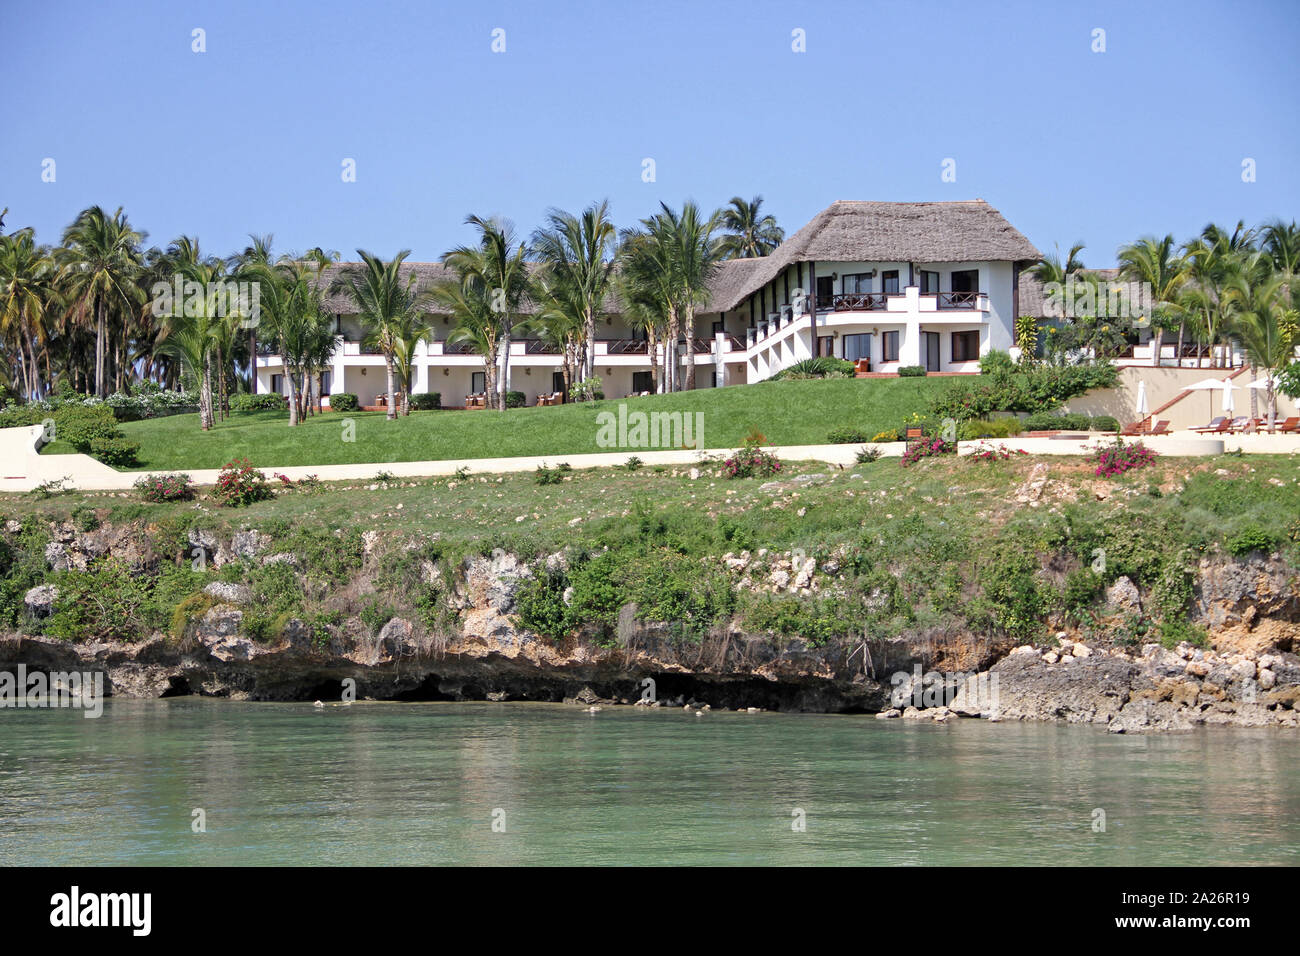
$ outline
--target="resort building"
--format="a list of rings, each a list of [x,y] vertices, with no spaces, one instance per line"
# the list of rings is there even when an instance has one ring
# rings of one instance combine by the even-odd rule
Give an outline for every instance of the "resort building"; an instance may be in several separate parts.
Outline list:
[[[855,361],[860,374],[895,374],[900,367],[919,364],[932,373],[977,373],[979,357],[994,349],[1012,350],[1023,270],[1040,257],[1038,250],[989,204],[978,200],[955,202],[834,202],[766,257],[725,261],[711,282],[709,302],[670,355],[660,346],[656,362],[677,360],[683,384],[693,376],[695,388],[755,383],[815,354]],[[433,335],[416,353],[412,392],[440,392],[443,406],[459,406],[484,387],[483,357],[466,344],[447,344],[452,319],[432,312]],[[647,341],[613,308],[598,321],[594,367],[609,398],[649,392],[653,384]],[[322,392],[353,392],[364,406],[377,405],[386,387],[383,355],[362,345],[363,331],[348,298],[338,295],[330,301],[342,338]],[[527,403],[563,390],[563,357],[556,348],[536,338],[511,341],[507,388],[523,392]],[[285,391],[282,362],[270,352],[257,358],[258,392]],[[450,275],[441,263],[410,263],[423,287]]]

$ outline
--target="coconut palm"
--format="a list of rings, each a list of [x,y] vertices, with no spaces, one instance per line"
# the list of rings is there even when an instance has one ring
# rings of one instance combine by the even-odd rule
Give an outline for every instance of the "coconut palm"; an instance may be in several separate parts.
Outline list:
[[[576,306],[582,317],[582,376],[589,379],[594,370],[596,316],[604,306],[614,265],[616,230],[608,215],[608,201],[591,204],[578,216],[559,210],[550,210],[547,215],[547,225],[535,233],[533,238],[534,254],[549,272],[552,290],[564,300]]]
[[[723,259],[764,257],[771,254],[784,239],[784,232],[773,215],[761,213],[762,197],[756,196],[748,202],[736,195],[722,211],[720,225],[725,233],[720,240],[720,254]]]
[[[676,351],[679,335],[683,333],[687,336],[687,389],[695,388],[695,368],[694,353],[696,308],[707,304],[709,297],[708,281],[717,270],[720,259],[719,243],[714,237],[723,216],[717,210],[705,218],[696,203],[687,201],[679,214],[661,202],[661,212],[642,222],[665,257],[664,270],[671,305],[665,310],[669,318],[667,377],[672,391],[678,390],[678,362]]]
[[[347,268],[336,285],[351,296],[357,308],[360,321],[367,332],[366,343],[379,348],[385,359],[387,382],[387,418],[393,421],[397,416],[395,355],[403,329],[420,316],[422,296],[417,287],[417,278],[413,272],[403,278],[401,266],[411,250],[402,250],[393,259],[385,261],[368,251],[357,249],[362,264]]]
[[[620,253],[621,269],[616,278],[616,290],[631,328],[643,332],[646,336],[654,391],[663,391],[660,387],[661,378],[658,360],[659,343],[667,336],[672,306],[668,271],[664,266],[661,256],[663,252],[648,233],[633,230],[625,233]]]
[[[1121,276],[1129,280],[1147,284],[1151,291],[1151,316],[1148,317],[1154,330],[1153,345],[1153,365],[1160,365],[1163,333],[1171,320],[1179,289],[1187,279],[1186,260],[1175,251],[1175,240],[1171,234],[1161,238],[1143,237],[1135,243],[1121,247],[1117,254]],[[1180,325],[1177,361],[1181,361],[1183,326]]]
[[[1276,375],[1294,359],[1294,344],[1288,330],[1289,320],[1285,314],[1287,277],[1275,271],[1267,255],[1257,251],[1243,257],[1240,268],[1233,274],[1225,291],[1225,303],[1232,323],[1231,334],[1240,344],[1254,372],[1263,371],[1267,381],[1265,392],[1270,432],[1276,418]],[[1257,417],[1258,391],[1251,389],[1252,418]]]
[[[525,323],[516,326],[517,329],[524,328],[562,355],[562,370],[565,394],[578,381],[579,370],[585,370],[583,341],[591,341],[587,331],[585,301],[583,295],[573,284],[557,276],[544,267],[534,278],[532,296],[537,306],[536,314]]]
[[[299,423],[312,402],[312,383],[337,346],[339,336],[334,330],[334,318],[325,308],[326,289],[320,279],[318,266],[312,262],[285,257],[273,267],[260,266],[254,274],[260,283],[261,317],[259,328],[263,335],[274,341],[285,370],[285,378],[289,391],[289,423],[291,427]]]
[[[56,282],[57,270],[49,248],[36,244],[32,230],[25,229],[9,236],[0,235],[0,334],[14,341],[19,374],[10,376],[12,381],[22,380],[24,393],[27,398],[39,399],[43,392],[37,350],[46,345],[48,334],[48,320],[59,302]]]
[[[527,247],[517,239],[513,226],[507,220],[470,215],[464,221],[479,231],[479,241],[474,245],[458,246],[444,255],[444,263],[458,275],[462,284],[481,287],[474,295],[486,294],[492,312],[499,369],[494,397],[494,407],[505,411],[505,394],[509,386],[509,365],[511,337],[515,325],[520,319],[521,305],[529,289],[530,281],[527,265]]]
[[[479,280],[471,275],[460,279],[445,279],[435,284],[430,291],[431,299],[452,319],[453,327],[446,340],[449,345],[467,343],[483,358],[485,393],[490,396],[495,395],[498,343],[500,332],[498,317],[493,308],[491,291]]]
[[[95,327],[94,389],[96,395],[104,396],[106,388],[105,365],[109,315],[115,310],[120,314],[130,314],[143,297],[137,281],[141,263],[139,247],[146,235],[132,228],[121,206],[111,215],[99,206],[92,206],[82,211],[64,233],[59,257],[64,271],[67,295],[82,305],[84,313],[93,311]]]

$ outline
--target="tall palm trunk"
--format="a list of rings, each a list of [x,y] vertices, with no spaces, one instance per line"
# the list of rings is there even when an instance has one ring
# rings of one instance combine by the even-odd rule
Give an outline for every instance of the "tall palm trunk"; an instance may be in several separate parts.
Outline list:
[[[686,309],[685,326],[687,373],[686,389],[694,390],[696,386],[696,364],[694,360],[694,309],[692,305],[688,305]]]
[[[298,389],[296,372],[285,365],[285,377],[289,390],[288,402],[289,412],[289,427],[296,427],[300,421],[300,410]]]
[[[595,319],[594,310],[589,307],[586,310],[584,326],[584,332],[585,344],[583,362],[583,378],[589,378],[594,374],[595,338]]]
[[[1152,365],[1158,367],[1162,364],[1162,351],[1163,329],[1156,325],[1153,329],[1153,337],[1152,342],[1153,348]]]
[[[209,430],[214,426],[212,406],[212,374],[210,353],[205,351],[204,355],[203,368],[200,386],[200,419],[201,429],[205,431]]]
[[[1186,324],[1185,320],[1180,320],[1177,341],[1177,347],[1175,363],[1175,367],[1180,368],[1182,367],[1183,348],[1184,344],[1185,328]]]
[[[394,355],[392,349],[385,349],[386,379],[388,400],[387,404],[386,419],[394,421],[397,417],[397,410],[395,404],[395,382]]]
[[[511,341],[511,334],[509,328],[503,334],[500,347],[501,355],[501,371],[498,383],[498,410],[504,412],[506,408],[506,394],[509,388],[510,347]]]
[[[95,394],[102,398],[104,394],[105,333],[105,305],[101,295],[96,304],[96,335],[95,358]]]

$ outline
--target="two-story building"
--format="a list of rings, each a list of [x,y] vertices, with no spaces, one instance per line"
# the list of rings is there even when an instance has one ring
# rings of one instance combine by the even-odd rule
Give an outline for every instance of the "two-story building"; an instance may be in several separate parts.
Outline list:
[[[985,201],[976,201],[910,203],[837,201],[765,257],[724,261],[711,281],[709,303],[696,315],[695,327],[670,351],[659,347],[658,362],[675,359],[681,367],[680,382],[687,382],[686,363],[695,363],[695,388],[759,382],[812,355],[831,355],[860,363],[860,369],[887,374],[917,364],[932,372],[976,372],[981,354],[1012,347],[1020,271],[1040,257],[1037,249]],[[467,347],[446,342],[453,327],[449,316],[431,313],[431,340],[418,347],[412,392],[440,392],[444,406],[460,406],[465,396],[483,391],[483,358]],[[594,366],[610,398],[650,391],[652,361],[645,339],[614,308],[598,321]],[[376,404],[385,387],[383,356],[362,346],[362,329],[345,296],[330,299],[344,341],[335,354],[325,392],[352,392],[366,405]],[[523,392],[530,405],[541,395],[562,390],[562,356],[543,341],[528,338],[512,341],[507,387]],[[284,391],[282,363],[274,353],[258,356],[258,391]],[[440,263],[410,263],[425,287],[448,274]]]

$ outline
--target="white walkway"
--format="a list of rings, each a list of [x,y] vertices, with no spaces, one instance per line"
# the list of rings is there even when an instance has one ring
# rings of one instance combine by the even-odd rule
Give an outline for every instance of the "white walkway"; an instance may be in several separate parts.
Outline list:
[[[564,461],[576,469],[618,466],[634,455],[648,465],[697,465],[702,454],[696,451],[627,449],[612,453],[362,464],[271,467],[260,468],[269,476],[280,472],[294,481],[312,474],[324,481],[371,481],[380,471],[402,478],[452,475],[463,467],[474,473],[496,474],[533,471],[541,464],[552,466]],[[0,429],[0,492],[24,492],[50,480],[68,479],[66,487],[84,490],[128,490],[143,472],[119,472],[85,455],[40,455],[41,426]],[[1300,454],[1300,436],[1260,435],[1207,439],[1190,432],[1179,432],[1144,440],[1161,454],[1177,456],[1205,456],[1239,448],[1251,453]],[[1110,436],[1095,433],[1088,438],[1015,438],[961,443],[960,453],[970,453],[981,447],[1001,445],[1036,455],[1079,455]],[[774,446],[771,450],[786,461],[814,461],[853,467],[860,444]],[[197,485],[213,484],[219,472],[215,468],[188,471]],[[900,457],[906,445],[898,442],[878,445],[884,457]],[[726,456],[733,448],[710,449],[707,454]]]

